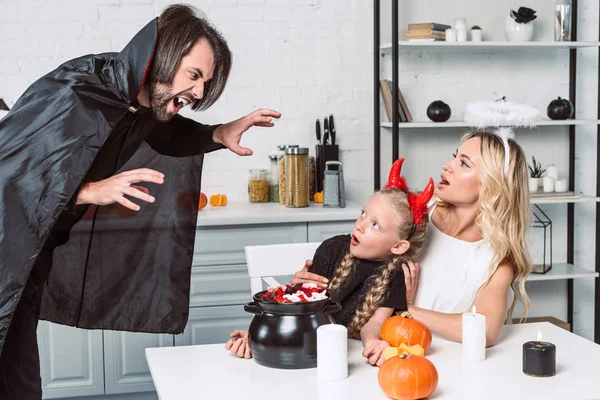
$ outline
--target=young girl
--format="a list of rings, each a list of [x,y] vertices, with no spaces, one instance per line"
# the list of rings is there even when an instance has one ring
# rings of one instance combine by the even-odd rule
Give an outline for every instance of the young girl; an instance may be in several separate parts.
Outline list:
[[[426,234],[428,223],[427,205],[433,193],[433,182],[431,178],[422,194],[410,193],[401,171],[403,159],[399,159],[392,166],[387,184],[384,189],[374,194],[364,207],[354,226],[352,234],[336,236],[326,240],[320,245],[314,256],[311,272],[324,276],[328,279],[332,300],[341,303],[342,310],[333,315],[336,322],[347,327],[349,337],[362,340],[364,347],[363,355],[372,364],[382,365],[383,359],[383,350],[390,345],[378,338],[382,324],[396,311],[407,309],[405,280],[403,275],[402,264],[414,258],[422,247]],[[239,357],[251,358],[247,331],[234,331],[225,348]]]

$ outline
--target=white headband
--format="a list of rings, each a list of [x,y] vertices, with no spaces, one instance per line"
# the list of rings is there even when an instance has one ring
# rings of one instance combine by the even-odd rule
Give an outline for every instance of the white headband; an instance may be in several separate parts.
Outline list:
[[[510,149],[508,141],[510,139],[514,140],[515,136],[514,131],[510,128],[506,127],[502,127],[492,132],[502,139],[504,147],[505,152],[504,173],[506,174],[508,170],[509,166],[510,158]]]

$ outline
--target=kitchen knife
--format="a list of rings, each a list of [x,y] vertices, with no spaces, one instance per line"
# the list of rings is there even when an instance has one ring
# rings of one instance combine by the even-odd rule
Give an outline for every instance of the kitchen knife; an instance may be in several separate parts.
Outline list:
[[[324,130],[323,141],[323,145],[327,145],[328,144],[329,136],[329,132],[328,119],[329,118],[325,117],[324,122]]]
[[[331,140],[331,144],[334,145],[336,144],[336,131],[335,131],[333,115],[331,114],[330,113],[329,120],[329,127]]]
[[[320,121],[318,118],[316,121],[316,131],[317,145],[321,145],[321,132]]]

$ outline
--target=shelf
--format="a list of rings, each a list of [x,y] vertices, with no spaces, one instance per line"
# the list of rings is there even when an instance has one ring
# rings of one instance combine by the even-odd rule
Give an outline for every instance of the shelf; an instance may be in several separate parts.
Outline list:
[[[441,128],[474,127],[465,121],[451,121],[443,122],[421,121],[415,122],[399,122],[399,128]],[[582,125],[596,125],[600,124],[600,120],[580,120],[576,119],[560,120],[555,120],[545,119],[541,120],[535,121],[536,127],[543,126],[559,126]],[[392,122],[381,122],[381,127],[386,128],[392,128]],[[523,127],[522,129],[528,129],[530,128]]]
[[[543,48],[569,49],[574,48],[600,47],[600,42],[594,41],[563,42],[543,41],[517,42],[502,41],[464,42],[428,41],[409,41],[403,40],[398,43],[398,48],[433,48],[437,49],[450,48],[456,49],[461,48],[488,49],[490,48],[497,49],[511,49],[526,48],[530,49]],[[392,43],[386,43],[380,46],[380,51],[389,51],[392,47]]]
[[[600,198],[591,196],[587,196],[575,195],[577,196],[554,197],[548,196],[550,197],[530,197],[530,204],[547,204],[570,203],[595,202],[600,202]]]
[[[589,278],[594,278],[598,277],[598,273],[593,271],[588,270],[580,267],[577,267],[571,264],[566,264],[554,264],[550,270],[544,274],[530,274],[527,279],[527,281],[540,281],[559,280],[566,279]]]

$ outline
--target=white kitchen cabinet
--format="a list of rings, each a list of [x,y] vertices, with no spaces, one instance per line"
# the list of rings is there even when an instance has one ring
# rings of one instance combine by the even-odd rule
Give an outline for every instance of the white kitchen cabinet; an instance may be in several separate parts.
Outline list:
[[[109,394],[143,392],[155,390],[145,356],[145,349],[151,347],[172,347],[174,343],[173,335],[163,334],[140,333],[117,331],[103,331],[104,339],[105,393]]]
[[[179,335],[175,335],[175,345],[179,346],[205,344],[220,343],[224,343],[229,337],[230,332],[237,329],[248,329],[251,320],[254,315],[244,311],[243,305],[211,307],[200,307],[191,309],[188,323],[183,333]]]
[[[202,227],[197,229],[193,266],[236,264],[245,264],[245,258],[244,247],[252,245],[295,243],[307,242],[306,223],[283,223],[277,224],[243,225],[222,227],[218,226]]]
[[[43,394],[43,399],[86,396],[104,394],[103,338],[100,330],[86,330],[52,323],[40,320],[37,332],[40,360]]]
[[[308,242],[320,242],[324,240],[337,235],[346,234],[351,234],[354,224],[355,220],[348,221],[322,222],[314,222],[308,223]],[[357,213],[357,218],[359,216]]]

